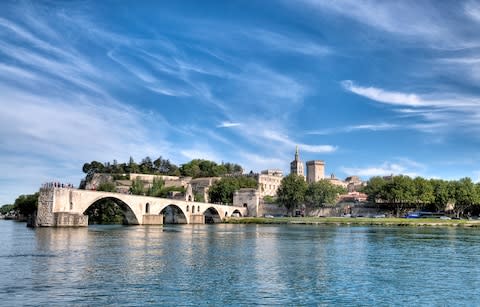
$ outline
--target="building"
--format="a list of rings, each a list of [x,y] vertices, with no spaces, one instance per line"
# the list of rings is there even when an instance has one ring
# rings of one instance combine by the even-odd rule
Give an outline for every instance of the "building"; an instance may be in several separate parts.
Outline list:
[[[347,184],[347,188],[348,192],[355,192],[366,185],[366,183],[361,180],[358,176],[350,176],[346,178],[345,181]]]
[[[233,199],[233,206],[241,206],[248,209],[247,216],[255,217],[260,216],[259,208],[260,202],[260,195],[258,189],[247,188],[243,188],[234,192]]]
[[[346,182],[339,179],[332,173],[330,177],[331,178],[326,178],[327,181],[334,185],[340,186],[346,189],[348,185]]]
[[[299,152],[298,147],[297,145],[295,154],[295,158],[290,164],[290,172],[291,174],[295,174],[304,178],[305,180],[304,167],[303,162],[301,161],[299,157]]]
[[[220,180],[222,178],[220,177],[203,177],[201,178],[197,178],[190,180],[190,184],[192,188],[193,195],[196,195],[202,197],[204,202],[209,202],[209,198],[208,193],[209,189],[215,182]]]
[[[322,160],[313,160],[311,161],[307,161],[306,165],[307,167],[307,181],[308,183],[312,183],[317,182],[325,178],[325,162]]]
[[[254,177],[258,184],[258,188],[261,199],[265,196],[276,196],[279,187],[283,178],[283,172],[278,169],[269,169],[261,171],[262,172],[258,174],[253,174],[253,178]]]

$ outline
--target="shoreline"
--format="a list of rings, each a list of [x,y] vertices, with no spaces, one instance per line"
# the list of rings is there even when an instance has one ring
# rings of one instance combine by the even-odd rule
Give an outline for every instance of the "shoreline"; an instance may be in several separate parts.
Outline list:
[[[422,227],[426,226],[435,227],[480,227],[480,220],[455,219],[449,220],[443,220],[436,218],[417,218],[413,219],[401,218],[362,218],[332,217],[280,217],[276,218],[254,217],[245,217],[241,218],[230,218],[222,223],[233,224],[279,224],[302,225],[335,225],[339,226],[343,225],[362,226],[405,226]]]

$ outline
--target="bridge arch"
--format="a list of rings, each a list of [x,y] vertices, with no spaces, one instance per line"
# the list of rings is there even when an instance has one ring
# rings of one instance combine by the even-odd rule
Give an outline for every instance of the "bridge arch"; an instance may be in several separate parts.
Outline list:
[[[219,211],[214,207],[213,206],[208,208],[203,212],[203,214],[205,217],[205,222],[206,224],[210,224],[221,223],[222,219],[222,218]]]
[[[190,222],[189,221],[186,214],[185,213],[182,209],[182,208],[175,204],[170,204],[164,207],[163,207],[159,213],[163,215],[163,223],[166,224],[187,224]]]
[[[120,209],[122,212],[124,216],[124,224],[133,225],[140,225],[139,220],[135,213],[128,203],[127,203],[120,199],[116,197],[110,196],[104,196],[96,199],[88,205],[83,209],[83,214],[86,215],[89,213],[87,211],[93,207],[98,205],[102,202],[107,201],[111,201],[117,205]]]
[[[242,216],[241,212],[237,209],[235,209],[231,214],[232,217],[242,217]]]

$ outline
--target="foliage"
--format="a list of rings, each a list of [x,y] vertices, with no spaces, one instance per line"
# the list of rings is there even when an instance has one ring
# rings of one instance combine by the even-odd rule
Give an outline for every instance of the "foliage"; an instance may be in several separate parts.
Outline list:
[[[111,192],[115,192],[116,190],[116,188],[115,183],[111,182],[103,182],[99,184],[96,190],[99,191]]]
[[[138,173],[159,175],[180,176],[189,176],[194,178],[201,177],[212,177],[228,175],[239,175],[243,173],[243,169],[240,165],[232,163],[226,163],[218,164],[212,161],[195,159],[179,167],[168,160],[161,157],[153,160],[148,156],[142,159],[140,163],[136,163],[131,156],[127,163],[119,163],[114,159],[112,163],[108,162],[103,163],[96,161],[92,161],[83,165],[82,170],[86,175],[86,182],[94,173],[103,173],[114,174],[114,179],[127,179],[125,175],[129,173]]]
[[[4,215],[9,213],[10,211],[15,210],[15,205],[11,204],[6,204],[1,207],[0,208],[0,214],[3,214]]]
[[[88,224],[122,224],[125,218],[123,210],[114,202],[108,199],[105,199],[88,208],[85,213],[89,217]]]
[[[308,208],[317,208],[322,206],[325,204],[334,204],[339,194],[346,193],[346,189],[340,186],[335,185],[331,183],[327,180],[320,180],[320,181],[309,184],[306,190],[305,195],[305,202]]]
[[[134,195],[145,195],[145,190],[143,181],[139,180],[141,179],[137,177],[132,183],[132,185],[130,188],[130,193]]]
[[[228,163],[219,165],[215,162],[206,160],[198,159],[194,159],[188,163],[184,164],[180,168],[180,174],[183,176],[188,176],[193,178],[206,177],[215,177],[224,176],[228,174],[233,175],[240,175],[243,171],[242,167],[236,164]]]
[[[166,198],[171,196],[169,195],[173,192],[185,193],[185,188],[181,187],[173,186],[169,186],[171,187],[166,187],[162,188],[160,192],[157,197],[159,197]]]
[[[201,193],[195,193],[194,196],[194,201],[199,202],[205,202],[205,199],[203,194]]]
[[[305,197],[305,193],[307,189],[307,184],[304,179],[304,178],[295,174],[290,174],[282,179],[280,186],[277,192],[277,203],[283,206],[290,212],[294,215],[296,207],[303,203]]]
[[[159,178],[155,178],[153,181],[152,186],[148,189],[147,194],[148,196],[159,197],[163,194],[162,193],[164,186],[164,182],[163,180]]]
[[[39,193],[38,192],[34,194],[22,195],[21,195],[15,200],[14,204],[15,210],[16,210],[21,214],[25,216],[27,216],[31,215],[37,210]]]
[[[478,198],[479,198],[477,191],[474,184],[470,178],[463,178],[453,183],[453,188],[452,188],[454,203],[454,212],[457,217],[463,214],[465,210],[474,204],[479,204]]]
[[[220,180],[215,182],[209,189],[209,198],[211,203],[232,204],[233,202],[233,195],[236,190],[243,188],[257,188],[257,184],[256,180],[250,177],[240,176],[232,176],[230,177],[225,177]]]
[[[374,203],[380,200],[385,199],[384,193],[385,191],[386,180],[384,178],[377,176],[370,178],[367,185],[360,190],[367,195],[367,198],[369,201]]]
[[[436,179],[431,179],[430,182],[431,187],[432,185],[433,193],[433,199],[432,204],[436,210],[437,211],[439,211],[444,210],[445,206],[450,202],[451,202],[453,196],[450,192],[450,188],[451,184],[447,181]]]
[[[276,197],[270,196],[271,195],[267,195],[263,197],[263,199],[264,203],[271,204],[273,204],[277,202],[277,201]]]
[[[372,202],[394,206],[398,216],[402,210],[407,207],[419,210],[426,208],[434,208],[434,210],[441,211],[445,210],[447,204],[453,204],[453,208],[454,214],[458,217],[464,214],[468,210],[472,210],[480,204],[480,184],[474,184],[470,178],[463,178],[459,180],[447,181],[436,179],[427,180],[421,177],[417,177],[413,179],[407,176],[400,175],[387,179],[372,176],[367,185],[362,191],[368,194],[368,199]]]

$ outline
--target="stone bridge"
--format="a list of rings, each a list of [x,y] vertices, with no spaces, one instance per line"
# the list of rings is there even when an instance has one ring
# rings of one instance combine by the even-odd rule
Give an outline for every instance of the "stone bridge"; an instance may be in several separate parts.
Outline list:
[[[88,216],[84,214],[88,208],[104,200],[110,200],[116,203],[123,211],[127,224],[138,225],[155,225],[167,223],[172,224],[194,224],[217,223],[228,217],[235,216],[246,216],[248,208],[171,199],[132,195],[119,193],[82,190],[71,188],[41,187],[39,195],[37,215],[35,221],[35,226],[88,226]]]

